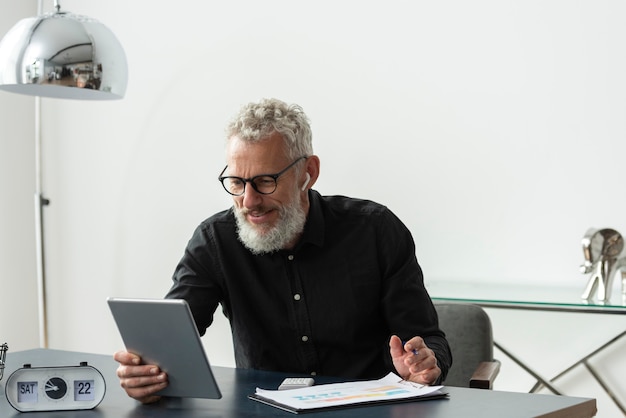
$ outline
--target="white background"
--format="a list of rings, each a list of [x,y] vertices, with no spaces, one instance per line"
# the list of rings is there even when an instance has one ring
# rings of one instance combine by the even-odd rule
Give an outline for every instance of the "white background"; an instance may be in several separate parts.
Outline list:
[[[611,227],[626,234],[626,197],[623,186],[626,156],[626,5],[619,1],[327,1],[127,1],[63,0],[62,9],[96,18],[108,26],[124,45],[131,70],[126,98],[111,103],[42,99],[44,189],[52,204],[45,211],[49,309],[50,347],[110,354],[122,346],[104,299],[109,296],[161,297],[169,287],[171,274],[196,224],[231,203],[215,178],[223,167],[223,130],[228,119],[243,104],[267,96],[301,104],[312,120],[315,150],[322,160],[322,175],[315,188],[324,194],[341,194],[372,199],[388,205],[412,230],[427,282],[450,279],[472,282],[530,283],[584,287],[588,278],[577,270],[582,261],[581,239],[588,227]],[[34,177],[34,98],[0,92],[0,336],[15,350],[38,347],[33,207]],[[624,329],[626,320],[619,316],[533,313],[490,310],[497,339],[550,376]],[[599,417],[622,416],[586,371],[578,369],[571,377],[558,382],[570,395],[598,397]],[[624,342],[593,359],[619,398],[626,403]],[[220,318],[204,339],[214,365],[233,365],[229,326]],[[36,0],[0,0],[0,34],[4,34],[17,20],[37,14]],[[496,389],[527,391],[534,381],[499,353],[504,365]]]

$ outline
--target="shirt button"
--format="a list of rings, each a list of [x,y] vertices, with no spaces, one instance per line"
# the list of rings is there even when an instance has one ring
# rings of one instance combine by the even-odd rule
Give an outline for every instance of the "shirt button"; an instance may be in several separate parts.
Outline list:
[[[294,256],[292,255],[290,255],[287,257],[289,261],[292,261],[294,258]]]
[[[303,342],[307,342],[309,339],[309,337],[305,335],[306,336],[302,336],[302,340]]]
[[[300,294],[296,294],[293,296],[294,300],[298,301],[301,300],[301,296]]]

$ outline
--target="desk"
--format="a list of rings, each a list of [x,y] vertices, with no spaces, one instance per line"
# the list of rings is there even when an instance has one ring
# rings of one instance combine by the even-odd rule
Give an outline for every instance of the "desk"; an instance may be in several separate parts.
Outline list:
[[[128,397],[119,385],[115,372],[117,365],[110,356],[42,349],[8,353],[5,377],[0,384],[2,391],[0,398],[0,417],[7,418],[25,417],[9,405],[4,394],[4,383],[9,375],[25,363],[31,363],[33,367],[53,365],[74,365],[84,360],[101,371],[107,384],[107,391],[104,400],[95,410],[64,412],[43,412],[32,415],[38,418],[81,418],[186,417],[292,417],[296,415],[247,399],[247,395],[253,393],[256,387],[276,388],[286,375],[282,373],[268,372],[220,367],[212,367],[224,398],[218,400],[194,399],[167,399],[155,405],[141,405]],[[331,411],[309,413],[305,416],[352,417],[425,417],[436,418],[440,417],[523,418],[540,416],[547,417],[589,418],[596,414],[596,399],[520,393],[449,387],[450,398],[446,399],[351,408]],[[330,383],[332,379],[317,377],[316,383]]]
[[[472,303],[487,308],[494,308],[596,314],[626,315],[626,301],[621,294],[614,294],[609,302],[602,304],[586,301],[581,298],[584,288],[531,285],[488,283],[475,283],[441,280],[426,282],[426,287],[433,300],[438,301]],[[622,412],[626,415],[626,408],[618,399],[599,373],[592,366],[588,360],[608,347],[626,335],[626,331],[623,331],[552,378],[546,378],[523,362],[510,351],[505,348],[498,342],[494,340],[494,345],[503,353],[536,379],[538,383],[531,389],[531,393],[544,386],[556,394],[562,394],[553,384],[556,380],[570,372],[579,365],[583,365],[597,381]]]

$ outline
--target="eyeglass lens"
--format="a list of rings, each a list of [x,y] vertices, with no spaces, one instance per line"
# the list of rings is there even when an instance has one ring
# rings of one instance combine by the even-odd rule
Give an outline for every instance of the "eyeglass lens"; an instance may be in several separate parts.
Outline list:
[[[267,176],[260,176],[249,180],[253,187],[258,193],[265,194],[271,194],[277,189],[277,182],[273,177]],[[224,186],[228,192],[234,195],[240,195],[244,193],[245,187],[245,182],[243,179],[234,177],[228,177],[223,180]]]

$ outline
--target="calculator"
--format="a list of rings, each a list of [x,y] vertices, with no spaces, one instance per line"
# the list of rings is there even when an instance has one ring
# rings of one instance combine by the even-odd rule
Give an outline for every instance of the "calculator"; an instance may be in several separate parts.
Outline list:
[[[285,390],[301,388],[308,387],[314,385],[314,379],[307,377],[303,377],[299,378],[285,378],[278,388],[278,390]]]

